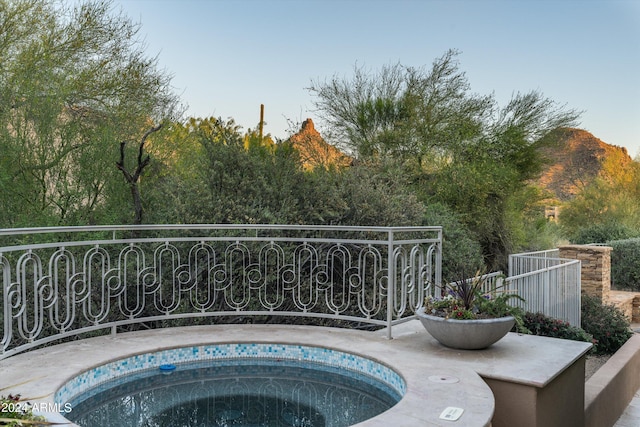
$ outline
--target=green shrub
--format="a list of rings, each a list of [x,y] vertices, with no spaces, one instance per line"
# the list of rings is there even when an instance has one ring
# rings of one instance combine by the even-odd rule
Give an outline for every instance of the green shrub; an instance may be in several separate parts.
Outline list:
[[[632,237],[637,236],[637,232],[636,232],[626,225],[615,222],[607,222],[609,223],[595,224],[578,230],[571,240],[576,244],[580,244],[603,243],[614,240],[625,239]]]
[[[338,190],[345,207],[338,219],[339,223],[345,225],[361,225],[398,226],[419,224],[424,215],[424,206],[407,188],[406,178],[399,173],[394,173],[393,166],[379,167],[363,164],[343,170],[338,183]],[[315,189],[309,189],[308,192],[315,192]]]
[[[470,237],[472,234],[469,230],[461,221],[458,215],[442,203],[431,203],[426,206],[423,225],[442,226],[443,230],[442,257],[442,277],[443,283],[449,283],[459,279],[459,272],[462,271],[474,273],[484,269],[484,261],[482,253],[482,249],[478,241]]]
[[[595,340],[595,352],[598,354],[614,354],[632,335],[629,322],[622,312],[613,305],[603,305],[598,298],[584,295],[582,297],[582,328],[593,336]]]
[[[594,343],[594,337],[583,329],[569,324],[569,322],[547,316],[541,313],[535,313],[527,312],[524,317],[524,327],[528,329],[532,334],[556,338]]]
[[[616,289],[623,289],[627,290],[640,291],[640,238],[611,241],[606,243],[614,249],[611,253],[611,274],[612,286]]]

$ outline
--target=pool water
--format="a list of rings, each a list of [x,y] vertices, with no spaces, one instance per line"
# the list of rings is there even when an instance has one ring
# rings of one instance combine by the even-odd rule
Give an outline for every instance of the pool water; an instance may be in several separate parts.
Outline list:
[[[349,426],[373,417],[394,406],[401,398],[397,391],[382,381],[366,374],[318,363],[256,358],[217,360],[176,365],[177,369],[168,372],[155,368],[135,373],[100,385],[71,401],[72,412],[65,414],[66,418],[83,427],[206,427],[210,426],[313,427],[336,427]]]

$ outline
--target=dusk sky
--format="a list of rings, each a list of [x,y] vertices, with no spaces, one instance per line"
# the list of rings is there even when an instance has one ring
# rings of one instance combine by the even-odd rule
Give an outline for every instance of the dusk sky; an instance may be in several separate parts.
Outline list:
[[[232,118],[245,129],[257,127],[261,103],[265,105],[265,132],[278,139],[289,136],[288,120],[298,124],[310,116],[322,132],[322,123],[313,112],[313,96],[306,89],[312,80],[322,81],[333,76],[350,77],[356,64],[376,71],[385,64],[400,63],[407,66],[428,67],[449,49],[459,50],[460,69],[466,73],[473,93],[494,94],[503,107],[514,93],[535,90],[567,107],[583,111],[581,127],[609,144],[626,147],[632,157],[640,154],[640,0],[370,0],[234,0],[114,0],[114,8],[119,8],[134,21],[142,24],[140,36],[144,37],[149,55],[158,57],[159,64],[174,76],[173,85],[187,107],[186,116]]]

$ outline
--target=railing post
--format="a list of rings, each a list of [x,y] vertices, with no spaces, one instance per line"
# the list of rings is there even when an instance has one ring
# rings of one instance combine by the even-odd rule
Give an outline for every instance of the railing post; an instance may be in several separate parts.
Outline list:
[[[509,255],[508,260],[508,267],[507,276],[511,276],[515,275],[513,269],[514,255]]]
[[[543,282],[543,302],[542,300],[543,308],[543,312],[548,313],[553,317],[557,317],[551,310],[552,306],[558,301],[552,301],[551,294],[550,273],[549,268],[545,266],[542,276]],[[556,282],[556,286],[558,285]]]
[[[387,338],[392,339],[393,310],[395,306],[395,274],[394,251],[394,233],[391,228],[388,232],[388,253],[387,268],[388,272],[387,295]]]
[[[581,325],[581,298],[582,294],[581,289],[582,289],[581,276],[581,262],[579,261],[575,263],[576,266],[574,272],[575,278],[574,282],[577,288],[574,292],[577,294],[577,300],[578,300],[576,312],[574,318],[576,321],[575,325]]]
[[[437,249],[436,254],[436,262],[435,275],[434,279],[439,293],[442,287],[442,255],[443,231],[441,227],[438,231],[438,241],[436,245]]]
[[[2,295],[2,308],[3,312],[2,327],[0,331],[0,354],[3,354],[8,347],[11,341],[13,328],[12,319],[13,313],[8,291],[11,280],[11,275],[9,265],[1,252],[0,254],[0,265],[2,272],[2,279],[0,283]]]

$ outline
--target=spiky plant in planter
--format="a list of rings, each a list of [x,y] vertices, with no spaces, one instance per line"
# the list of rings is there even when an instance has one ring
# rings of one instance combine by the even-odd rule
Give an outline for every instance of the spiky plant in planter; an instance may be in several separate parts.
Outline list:
[[[523,300],[517,294],[507,292],[499,288],[495,288],[483,293],[487,280],[487,276],[477,272],[475,276],[469,279],[459,279],[445,286],[444,295],[440,298],[430,296],[426,297],[424,303],[425,313],[447,319],[464,320],[497,318],[511,316],[515,318],[518,330],[523,328],[523,319],[524,313],[522,309],[509,305],[508,301],[512,299]]]
[[[513,298],[522,299],[515,294],[493,289],[486,293],[487,276],[478,272],[471,278],[463,278],[446,285],[442,296],[438,297],[429,296],[425,300],[423,306],[416,311],[417,316],[431,336],[445,346],[460,349],[468,349],[472,350],[486,348],[502,338],[516,325],[517,330],[523,330],[523,310],[509,305],[508,301]]]

